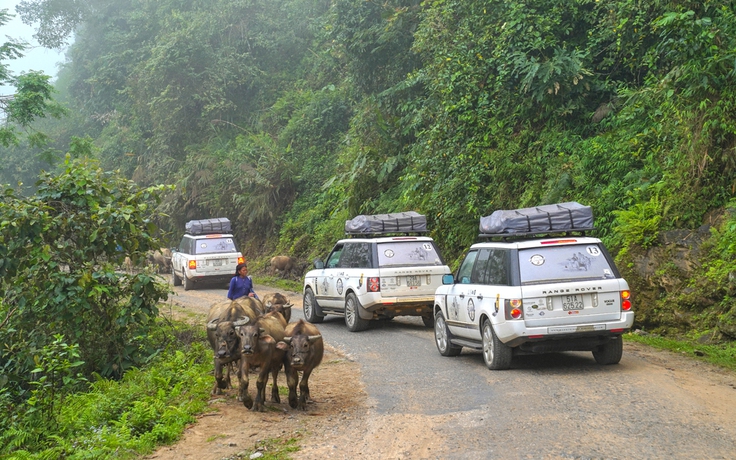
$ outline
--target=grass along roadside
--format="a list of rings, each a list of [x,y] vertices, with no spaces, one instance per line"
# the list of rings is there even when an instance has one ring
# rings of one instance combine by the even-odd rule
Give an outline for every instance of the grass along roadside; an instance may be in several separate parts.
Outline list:
[[[671,351],[677,353],[683,354],[694,359],[707,362],[736,372],[736,343],[732,342],[730,343],[716,345],[699,343],[695,340],[677,340],[639,331],[635,331],[624,335],[624,339],[646,345],[654,348]]]

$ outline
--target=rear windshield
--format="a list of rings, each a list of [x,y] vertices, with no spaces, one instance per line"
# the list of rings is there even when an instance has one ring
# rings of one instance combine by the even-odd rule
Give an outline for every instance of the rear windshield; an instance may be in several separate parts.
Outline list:
[[[570,245],[545,247],[519,250],[519,259],[521,284],[539,284],[549,282],[560,282],[576,280],[590,280],[615,278],[615,272],[598,244],[589,244],[587,245]]]
[[[415,266],[438,265],[445,265],[441,257],[437,251],[432,241],[395,241],[391,242],[381,243],[377,245],[378,253],[379,267],[398,266]]]
[[[230,253],[237,252],[237,249],[233,240],[231,237],[223,237],[221,238],[208,238],[196,239],[195,244],[194,253],[200,255],[204,254],[223,253]]]

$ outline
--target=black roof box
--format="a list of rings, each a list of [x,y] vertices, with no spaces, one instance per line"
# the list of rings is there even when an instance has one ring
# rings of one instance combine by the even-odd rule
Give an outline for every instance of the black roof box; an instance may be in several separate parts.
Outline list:
[[[427,228],[426,217],[414,211],[407,212],[371,215],[360,215],[346,221],[345,226],[345,233],[351,235],[373,235],[393,233],[427,233]]]
[[[231,224],[228,218],[211,218],[213,219],[193,220],[186,223],[185,228],[187,234],[194,235],[216,234],[225,233],[232,233]]]
[[[513,210],[497,210],[490,215],[480,218],[480,237],[503,236],[518,236],[549,233],[581,232],[594,230],[593,214],[591,208],[576,202],[560,203]]]

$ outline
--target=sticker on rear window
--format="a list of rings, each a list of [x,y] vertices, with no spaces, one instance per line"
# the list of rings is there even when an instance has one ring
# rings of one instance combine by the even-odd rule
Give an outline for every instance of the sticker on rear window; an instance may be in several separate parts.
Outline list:
[[[536,255],[531,256],[530,261],[531,264],[536,266],[540,266],[544,264],[545,260],[543,256],[539,254],[534,254]]]
[[[602,253],[601,252],[598,246],[588,246],[587,248],[586,246],[586,251],[589,255],[594,256],[598,256]]]
[[[390,258],[391,258],[395,255],[393,250],[389,249],[388,249],[384,251],[384,253],[385,257]]]

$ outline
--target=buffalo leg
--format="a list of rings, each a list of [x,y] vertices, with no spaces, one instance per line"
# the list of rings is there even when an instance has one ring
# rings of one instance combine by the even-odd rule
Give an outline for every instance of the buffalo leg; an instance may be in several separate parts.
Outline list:
[[[265,365],[263,365],[260,373],[259,373],[256,385],[257,388],[255,401],[252,408],[253,411],[265,412],[265,407],[264,403],[265,399],[265,387],[268,381],[269,371],[268,367]]]
[[[281,368],[281,364],[277,366],[273,366],[271,370],[273,381],[271,395],[271,401],[278,403],[281,403],[280,396],[278,390],[277,382],[278,374]]]
[[[307,401],[311,399],[309,390],[308,381],[310,375],[312,370],[310,369],[304,371],[301,381],[299,385],[300,394],[299,401],[299,408],[306,411],[306,405]]]
[[[246,408],[251,409],[254,403],[252,398],[248,395],[249,377],[249,366],[245,359],[241,359],[241,369],[239,373],[240,380],[239,381],[239,397],[243,404]]]
[[[227,384],[224,379],[222,371],[222,365],[219,359],[216,356],[214,359],[215,383],[212,392],[212,394],[218,395],[222,394],[222,389],[226,388]]]

